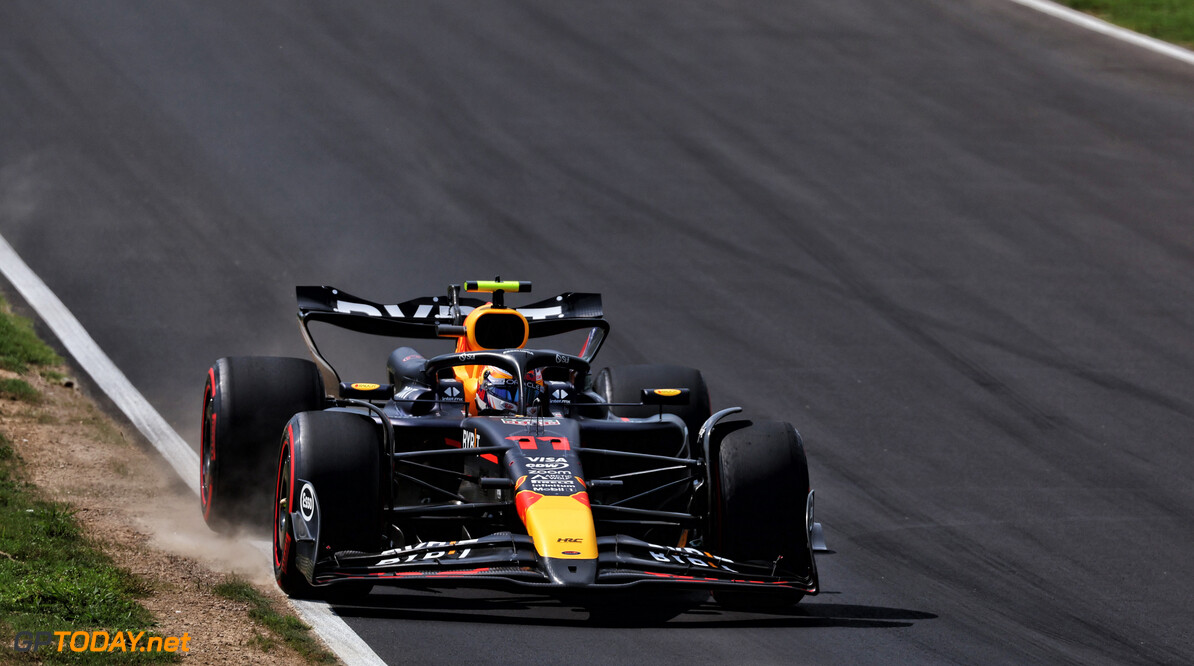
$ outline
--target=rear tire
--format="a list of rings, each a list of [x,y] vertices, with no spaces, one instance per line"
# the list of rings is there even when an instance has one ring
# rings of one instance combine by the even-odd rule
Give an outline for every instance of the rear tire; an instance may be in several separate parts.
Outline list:
[[[687,426],[690,444],[695,444],[698,431],[711,414],[710,399],[707,386],[699,370],[682,366],[646,364],[609,367],[601,370],[594,382],[594,389],[606,402],[619,403],[638,403],[642,401],[641,390],[651,388],[680,388],[690,390],[690,401],[688,405],[665,406],[663,411],[680,417]],[[611,407],[611,413],[618,417],[635,418],[651,417],[659,413],[659,406],[634,406],[630,407]]]
[[[804,519],[809,485],[807,464],[799,434],[790,424],[776,421],[739,421],[723,424],[730,431],[721,438],[711,473],[714,491],[713,514],[710,519],[708,542],[712,551],[736,561],[779,562],[779,568],[799,572],[811,569],[808,529]],[[712,596],[724,607],[736,610],[770,610],[792,606],[804,596],[802,592],[786,590],[757,593],[752,591],[718,590]]]
[[[288,420],[296,413],[320,408],[324,395],[323,383],[316,366],[308,360],[280,357],[231,357],[220,359],[210,368],[205,388],[200,457],[200,498],[204,519],[211,528],[219,532],[231,532],[240,526],[267,530],[278,438]]]
[[[380,469],[381,457],[379,427],[369,418],[349,412],[322,411],[299,413],[286,426],[279,451],[278,472],[275,486],[273,544],[275,578],[280,588],[290,596],[301,598],[329,597],[329,593],[344,589],[341,585],[325,588],[313,587],[297,566],[294,534],[289,515],[303,484],[310,483],[314,489],[319,508],[319,553],[337,552],[342,550],[377,551],[381,543]]]

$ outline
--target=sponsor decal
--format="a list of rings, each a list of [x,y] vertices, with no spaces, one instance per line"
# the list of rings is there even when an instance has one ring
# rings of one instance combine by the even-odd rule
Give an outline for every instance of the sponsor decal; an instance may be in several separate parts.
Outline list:
[[[575,478],[571,473],[570,464],[566,458],[545,456],[527,456],[525,465],[528,473],[528,482],[531,490],[539,493],[562,494],[573,494],[577,489]]]
[[[728,565],[733,564],[732,560],[718,557],[691,547],[680,548],[655,545],[651,545],[650,556],[659,563],[673,563],[690,566],[721,569],[726,571],[738,573]]]
[[[407,387],[402,389],[395,394],[395,399],[399,401],[410,400],[415,400],[421,395],[424,389],[413,387]]]
[[[419,319],[425,319],[432,315],[433,307],[431,304],[419,304],[413,317]]]
[[[565,471],[546,471],[530,474],[528,482],[531,489],[539,493],[560,494],[569,494],[575,492],[577,488],[574,478]]]
[[[411,361],[415,359],[422,359],[424,358],[421,354],[412,354],[407,356],[402,359],[403,362],[407,362]]]
[[[299,503],[300,513],[304,519],[309,522],[313,520],[315,508],[315,495],[313,487],[310,483],[304,483],[300,493]]]
[[[584,539],[578,538],[558,538],[556,542],[563,543],[582,543]]]
[[[380,385],[376,383],[352,383],[349,387],[355,390],[366,391],[372,391],[380,388]]]
[[[529,456],[525,459],[531,463],[540,464],[562,464],[563,466],[567,466],[568,462],[566,458],[562,457],[544,456]]]
[[[568,363],[568,356],[561,354],[557,353],[555,356],[555,360],[556,364],[565,365]]]
[[[396,555],[379,561],[372,566],[382,566],[420,561],[426,561],[444,559],[465,559],[470,555],[471,548],[456,549],[462,545],[475,545],[476,540],[445,542],[429,541],[386,552],[382,555]],[[412,552],[427,550],[427,552]]]
[[[412,314],[410,310],[405,311],[398,305],[384,305],[385,312],[390,318],[443,319],[450,319],[452,315],[450,305],[437,305],[416,302],[405,304],[409,307],[415,308]],[[461,315],[468,315],[475,307],[461,305],[460,309]],[[432,299],[433,303],[438,304],[439,300],[438,297]]]
[[[558,305],[542,308],[518,308],[518,311],[524,315],[528,319],[544,319],[554,317],[563,317],[563,307]]]
[[[374,307],[367,304],[349,301],[337,300],[333,309],[337,312],[347,314],[362,314],[372,316],[382,316],[381,312]]]
[[[469,353],[461,353],[458,358],[462,361],[471,362],[475,360],[475,354]]]
[[[462,434],[462,442],[463,448],[478,448],[480,436],[474,431],[464,430]]]
[[[560,421],[555,419],[540,419],[528,417],[521,417],[519,418],[502,418],[501,422],[506,425],[527,426],[537,425],[548,426],[556,426],[560,425]]]
[[[678,389],[654,389],[654,393],[657,395],[667,397],[674,397],[680,395],[681,391]]]

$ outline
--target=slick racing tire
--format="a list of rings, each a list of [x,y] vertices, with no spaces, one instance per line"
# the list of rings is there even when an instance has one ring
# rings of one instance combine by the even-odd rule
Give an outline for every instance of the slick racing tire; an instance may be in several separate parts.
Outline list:
[[[278,441],[286,422],[296,413],[319,408],[324,396],[323,383],[315,365],[303,359],[275,357],[231,357],[219,359],[209,370],[204,393],[200,459],[200,498],[204,519],[211,528],[220,532],[230,532],[240,527],[268,530]]]
[[[609,367],[602,369],[594,381],[594,389],[605,401],[615,403],[641,403],[641,390],[652,388],[677,388],[690,390],[690,401],[688,405],[665,406],[664,411],[680,417],[687,426],[690,444],[695,443],[698,431],[711,414],[710,400],[707,386],[699,370],[681,366],[646,364]],[[633,406],[629,407],[610,407],[611,411],[615,416],[631,418],[649,417],[659,413],[659,406]]]
[[[799,434],[791,424],[774,421],[736,421],[723,424],[729,431],[720,438],[711,472],[714,495],[707,542],[713,552],[739,562],[777,563],[780,569],[801,572],[810,570],[809,537],[805,516],[809,479],[806,459]],[[718,590],[712,594],[721,606],[735,610],[760,610],[787,607],[799,601],[804,593],[787,589],[762,593],[750,591]]]
[[[274,505],[273,560],[275,578],[280,588],[290,596],[300,598],[329,598],[329,592],[344,589],[339,585],[327,588],[313,587],[298,567],[294,527],[289,512],[297,510],[305,485],[310,484],[317,507],[311,511],[317,524],[319,554],[347,550],[371,552],[379,549],[381,542],[381,508],[380,501],[381,437],[379,428],[372,419],[355,413],[332,411],[298,413],[285,427],[279,451]]]

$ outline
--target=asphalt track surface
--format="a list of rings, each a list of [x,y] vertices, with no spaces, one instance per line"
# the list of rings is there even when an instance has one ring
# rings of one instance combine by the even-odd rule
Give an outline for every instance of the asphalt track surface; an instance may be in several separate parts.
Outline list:
[[[584,612],[535,597],[487,594],[391,595],[341,613],[387,662],[747,662],[1188,663],[1194,659],[1194,196],[1194,69],[995,0],[683,3],[66,2],[0,2],[0,231],[163,415],[194,444],[205,367],[222,354],[305,354],[293,321],[293,285],[324,283],[381,302],[440,292],[447,283],[498,275],[535,281],[537,294],[600,290],[615,329],[602,361],[683,363],[703,367],[717,406],[744,405],[752,415],[792,420],[804,433],[831,555],[819,558],[824,592],[785,615],[734,614],[706,605],[659,627],[589,627]],[[345,362],[380,371],[385,357],[351,346]]]

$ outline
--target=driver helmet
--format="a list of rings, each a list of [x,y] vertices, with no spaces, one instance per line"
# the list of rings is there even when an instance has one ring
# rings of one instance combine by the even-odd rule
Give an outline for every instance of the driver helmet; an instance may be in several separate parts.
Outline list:
[[[521,382],[506,371],[496,367],[489,366],[482,373],[479,380],[475,398],[475,404],[479,414],[496,411],[512,414],[518,412],[519,388],[526,387],[526,416],[537,416],[538,409],[536,399],[542,395],[544,386],[542,376],[542,371],[538,369],[529,371],[525,374],[525,381]]]

